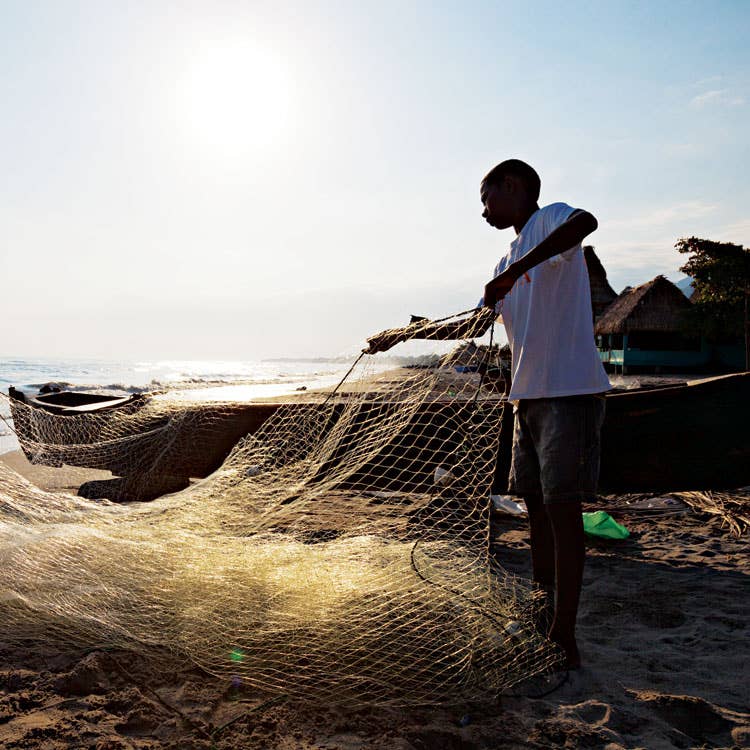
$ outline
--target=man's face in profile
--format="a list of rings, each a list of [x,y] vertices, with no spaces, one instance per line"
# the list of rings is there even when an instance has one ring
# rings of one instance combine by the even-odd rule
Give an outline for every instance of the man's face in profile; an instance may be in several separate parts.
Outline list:
[[[482,217],[493,227],[499,229],[505,229],[513,225],[514,212],[513,189],[507,176],[500,184],[490,183],[482,183],[480,187],[480,197],[483,207]]]

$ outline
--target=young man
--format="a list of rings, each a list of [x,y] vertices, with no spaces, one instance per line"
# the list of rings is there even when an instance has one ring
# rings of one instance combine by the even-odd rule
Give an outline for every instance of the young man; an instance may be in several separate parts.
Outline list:
[[[599,468],[599,436],[604,416],[604,392],[611,388],[594,344],[589,280],[580,242],[598,227],[592,214],[559,202],[539,208],[540,177],[528,164],[512,158],[494,167],[481,182],[482,217],[498,230],[514,227],[516,235],[507,254],[502,257],[484,291],[483,306],[502,315],[512,354],[512,384],[508,399],[514,403],[515,416],[509,491],[525,500],[529,516],[533,578],[555,601],[548,636],[564,650],[569,668],[581,666],[575,631],[585,555],[581,502],[595,499]],[[418,335],[424,338],[450,338],[481,334],[489,327],[487,310],[478,312],[473,322],[423,328]],[[407,337],[400,331],[387,331],[368,340],[370,352],[383,351]]]

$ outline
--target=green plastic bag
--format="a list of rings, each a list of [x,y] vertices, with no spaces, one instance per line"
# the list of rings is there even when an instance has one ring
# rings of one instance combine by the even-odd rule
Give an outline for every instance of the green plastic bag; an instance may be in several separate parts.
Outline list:
[[[583,524],[585,533],[595,536],[610,539],[624,539],[629,537],[630,533],[625,527],[618,523],[607,513],[603,511],[595,511],[597,512],[583,513]]]

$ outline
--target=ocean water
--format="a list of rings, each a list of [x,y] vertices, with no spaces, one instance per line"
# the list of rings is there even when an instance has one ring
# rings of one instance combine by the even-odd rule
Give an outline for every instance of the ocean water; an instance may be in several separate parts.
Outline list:
[[[0,391],[7,396],[10,385],[34,395],[45,383],[56,383],[70,390],[82,390],[117,395],[155,391],[167,391],[176,396],[188,399],[249,401],[292,393],[303,387],[316,388],[336,385],[350,368],[351,362],[343,360],[183,361],[144,361],[22,358],[2,358],[0,362]],[[6,399],[0,397],[0,453],[18,448]],[[375,366],[392,367],[393,363]]]

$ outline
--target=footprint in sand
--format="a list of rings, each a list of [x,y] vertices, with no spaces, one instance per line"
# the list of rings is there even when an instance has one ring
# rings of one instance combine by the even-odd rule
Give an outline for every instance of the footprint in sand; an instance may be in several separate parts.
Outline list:
[[[631,691],[637,701],[646,705],[650,710],[671,727],[678,732],[696,742],[709,743],[715,746],[726,746],[733,742],[732,734],[746,726],[750,716],[719,707],[701,698],[683,695],[672,695],[649,691]]]

